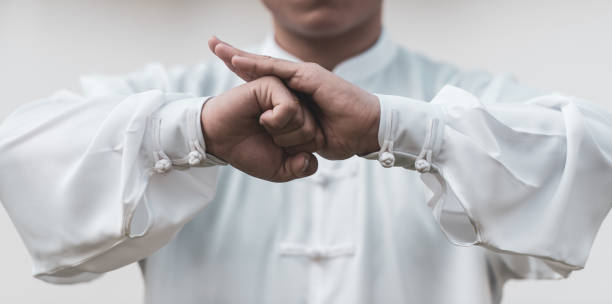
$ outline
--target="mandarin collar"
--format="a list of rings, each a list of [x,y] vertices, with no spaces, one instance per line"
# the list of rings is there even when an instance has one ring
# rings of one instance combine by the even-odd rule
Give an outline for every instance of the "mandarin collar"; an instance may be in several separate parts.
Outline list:
[[[393,58],[397,50],[397,46],[393,43],[384,29],[383,29],[376,43],[365,51],[346,60],[339,63],[332,71],[332,72],[350,82],[355,82],[359,80],[364,79],[376,73],[386,66]],[[261,53],[269,56],[292,61],[301,62],[303,61],[288,52],[278,45],[274,38],[273,34],[268,35],[261,48]]]

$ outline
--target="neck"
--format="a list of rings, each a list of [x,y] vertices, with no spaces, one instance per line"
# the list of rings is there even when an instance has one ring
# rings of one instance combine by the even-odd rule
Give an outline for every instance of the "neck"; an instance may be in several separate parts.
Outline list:
[[[275,38],[280,47],[293,55],[306,62],[314,62],[329,70],[331,70],[341,62],[365,51],[373,45],[374,45],[380,36],[382,29],[381,17],[379,13],[376,18],[372,18],[350,30],[341,34],[322,37],[313,37],[301,35],[284,28],[275,21]]]

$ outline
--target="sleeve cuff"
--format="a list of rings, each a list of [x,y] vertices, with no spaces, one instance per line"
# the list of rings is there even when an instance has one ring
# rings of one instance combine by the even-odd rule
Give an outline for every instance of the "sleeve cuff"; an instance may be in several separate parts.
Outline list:
[[[383,167],[389,167],[398,166],[423,172],[436,171],[432,157],[439,148],[440,133],[442,129],[440,125],[442,120],[441,109],[436,105],[426,102],[404,97],[376,94],[379,99],[381,112],[378,139],[381,150],[364,156],[369,159],[377,159]]]
[[[227,163],[207,153],[201,127],[201,110],[204,104],[211,97],[202,97],[176,100],[167,104],[160,109],[153,121],[153,128],[158,130],[153,132],[154,136],[154,155],[155,165],[153,169],[156,173],[164,173],[174,168],[204,167],[218,165],[226,165]]]

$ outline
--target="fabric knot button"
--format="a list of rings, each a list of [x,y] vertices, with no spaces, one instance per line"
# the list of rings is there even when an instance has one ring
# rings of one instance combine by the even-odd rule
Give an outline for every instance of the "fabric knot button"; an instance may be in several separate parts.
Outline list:
[[[379,160],[380,163],[383,167],[388,168],[389,168],[393,166],[395,161],[395,158],[393,154],[389,152],[384,152],[380,155]]]
[[[431,169],[431,163],[426,160],[422,159],[418,159],[415,163],[415,168],[418,172],[425,173],[430,171]]]
[[[321,173],[314,177],[314,181],[320,186],[325,188],[326,187],[330,184],[331,180],[331,177]]]
[[[203,158],[203,156],[200,152],[196,151],[191,151],[188,156],[188,159],[189,165],[193,166],[196,165],[200,164]]]
[[[170,170],[172,166],[172,164],[170,160],[166,159],[161,159],[157,161],[154,168],[157,173],[164,173]]]
[[[307,255],[311,258],[315,260],[318,260],[322,258],[325,254],[324,250],[320,248],[312,248],[307,251]]]

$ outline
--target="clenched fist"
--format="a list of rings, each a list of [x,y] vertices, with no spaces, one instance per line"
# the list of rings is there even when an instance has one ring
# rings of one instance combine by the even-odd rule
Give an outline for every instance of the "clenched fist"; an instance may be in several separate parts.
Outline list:
[[[312,115],[296,98],[277,77],[262,77],[237,87],[207,101],[202,110],[201,121],[207,152],[219,157],[238,169],[253,176],[271,181],[282,182],[310,175],[317,171],[317,161],[312,152],[317,151],[323,144],[323,135]]]
[[[248,53],[235,48],[213,37],[209,42],[210,49],[235,73],[246,81],[250,81],[271,75],[278,77],[290,88],[299,94],[300,98],[309,107],[316,118],[324,137],[323,145],[316,151],[322,156],[329,159],[344,159],[356,155],[363,155],[379,150],[378,133],[380,114],[380,105],[377,97],[353,85],[314,63],[299,63]]]

